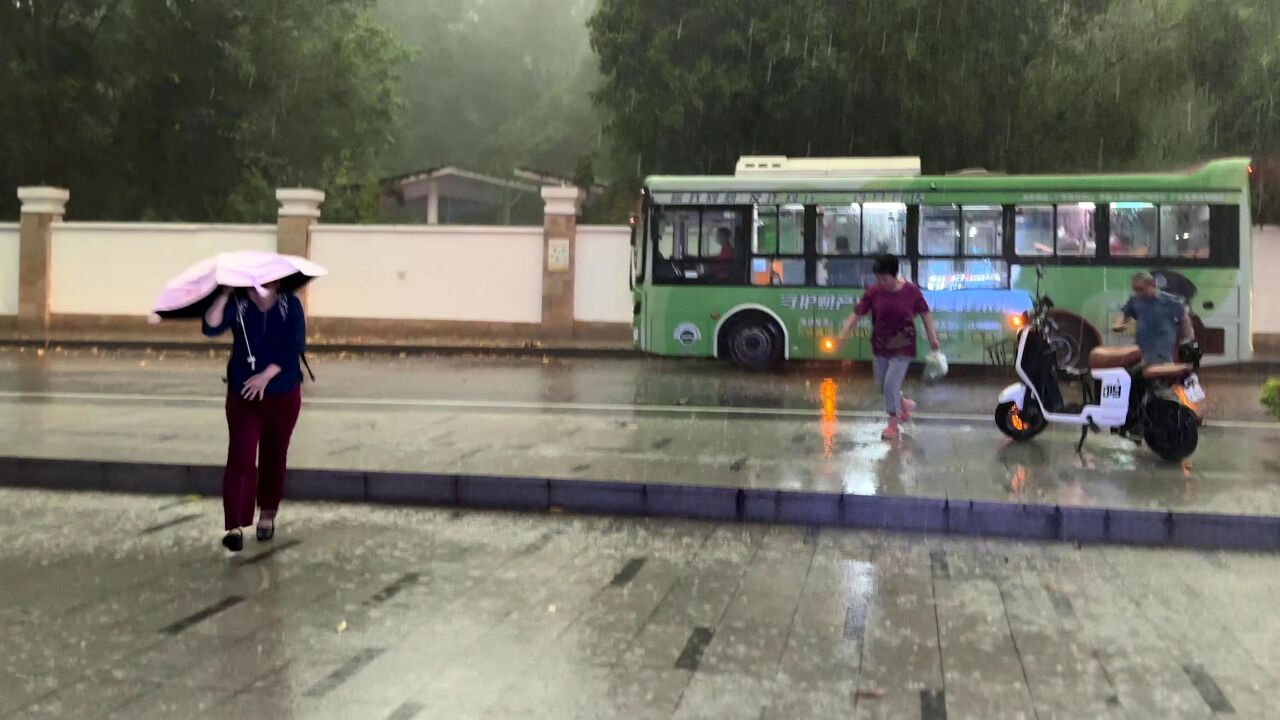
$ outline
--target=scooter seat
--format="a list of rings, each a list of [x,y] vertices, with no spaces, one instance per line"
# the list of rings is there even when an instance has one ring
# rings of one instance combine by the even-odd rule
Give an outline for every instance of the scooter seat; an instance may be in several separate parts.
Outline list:
[[[1092,350],[1089,356],[1089,368],[1094,370],[1116,368],[1126,368],[1136,365],[1141,362],[1143,356],[1141,350],[1137,345],[1131,346],[1107,347],[1099,347]]]
[[[1148,366],[1143,369],[1143,378],[1153,380],[1177,380],[1187,376],[1192,372],[1193,366],[1189,364],[1179,363],[1163,363]]]

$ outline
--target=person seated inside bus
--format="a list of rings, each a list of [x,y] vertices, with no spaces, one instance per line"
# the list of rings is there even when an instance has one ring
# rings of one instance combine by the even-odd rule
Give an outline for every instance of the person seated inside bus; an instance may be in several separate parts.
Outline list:
[[[1113,233],[1110,238],[1110,255],[1117,256],[1141,257],[1149,255],[1148,248],[1144,245],[1135,247],[1130,235],[1126,233]]]
[[[735,250],[732,235],[732,231],[727,227],[721,226],[716,229],[715,243],[717,251],[714,257],[709,259],[725,262],[732,261],[735,256]]]
[[[726,281],[734,279],[736,269],[736,253],[732,229],[725,226],[721,226],[716,229],[713,245],[706,249],[710,251],[714,251],[714,255],[709,252],[705,259],[707,263],[706,271],[708,276],[715,279]]]
[[[1057,242],[1058,252],[1062,255],[1078,256],[1087,254],[1085,244],[1082,238],[1078,236],[1068,234],[1060,228],[1058,235]],[[1053,248],[1037,243],[1036,247],[1038,254],[1049,255],[1053,255]]]

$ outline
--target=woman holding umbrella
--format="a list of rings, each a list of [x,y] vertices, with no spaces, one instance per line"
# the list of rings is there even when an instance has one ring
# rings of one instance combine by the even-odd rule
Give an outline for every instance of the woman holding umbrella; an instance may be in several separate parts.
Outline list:
[[[306,323],[302,304],[293,294],[280,291],[280,282],[270,282],[259,288],[245,290],[221,289],[203,316],[203,334],[212,337],[231,331],[234,339],[227,371],[229,390],[225,406],[230,439],[223,485],[225,531],[222,544],[233,553],[243,549],[243,528],[254,524],[255,503],[259,511],[256,534],[259,541],[269,541],[274,537],[275,519],[283,492],[288,446],[300,411],[302,374],[300,362],[305,346]]]
[[[327,274],[327,270],[305,258],[260,251],[228,252],[197,263],[165,284],[153,307],[152,321],[202,318],[204,334],[213,337],[232,331],[233,345],[227,368],[228,393],[225,410],[229,431],[229,450],[223,485],[225,524],[224,546],[235,553],[243,549],[243,528],[254,525],[255,503],[258,509],[257,538],[261,541],[273,540],[276,515],[283,491],[288,447],[301,405],[301,363],[305,364],[306,321],[302,305],[294,293],[313,279]]]

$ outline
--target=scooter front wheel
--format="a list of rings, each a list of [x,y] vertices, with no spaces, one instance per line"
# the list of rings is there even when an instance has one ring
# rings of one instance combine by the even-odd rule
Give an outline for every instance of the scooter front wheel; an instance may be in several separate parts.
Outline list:
[[[1042,415],[1031,408],[1019,409],[1014,402],[1008,402],[998,405],[995,411],[995,423],[1002,433],[1016,441],[1024,441],[1032,439],[1043,431],[1047,426],[1047,422]]]

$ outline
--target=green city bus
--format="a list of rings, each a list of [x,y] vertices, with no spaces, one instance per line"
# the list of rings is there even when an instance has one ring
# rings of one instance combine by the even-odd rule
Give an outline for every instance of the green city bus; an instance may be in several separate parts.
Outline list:
[[[724,358],[751,369],[772,368],[787,360],[866,360],[870,352],[867,322],[847,343],[835,343],[835,335],[872,279],[871,267],[877,253],[892,253],[900,257],[904,276],[920,285],[933,311],[943,351],[953,363],[1011,364],[1017,327],[1036,287],[1036,266],[1043,267],[1042,290],[1054,299],[1066,365],[1080,366],[1095,345],[1130,343],[1110,330],[1137,271],[1152,271],[1162,289],[1186,300],[1208,365],[1238,362],[1251,358],[1249,159],[1219,159],[1181,173],[1011,176],[977,171],[922,177],[915,158],[809,159],[745,157],[734,176],[660,176],[647,178],[633,232],[634,342],[641,351],[667,356]]]

